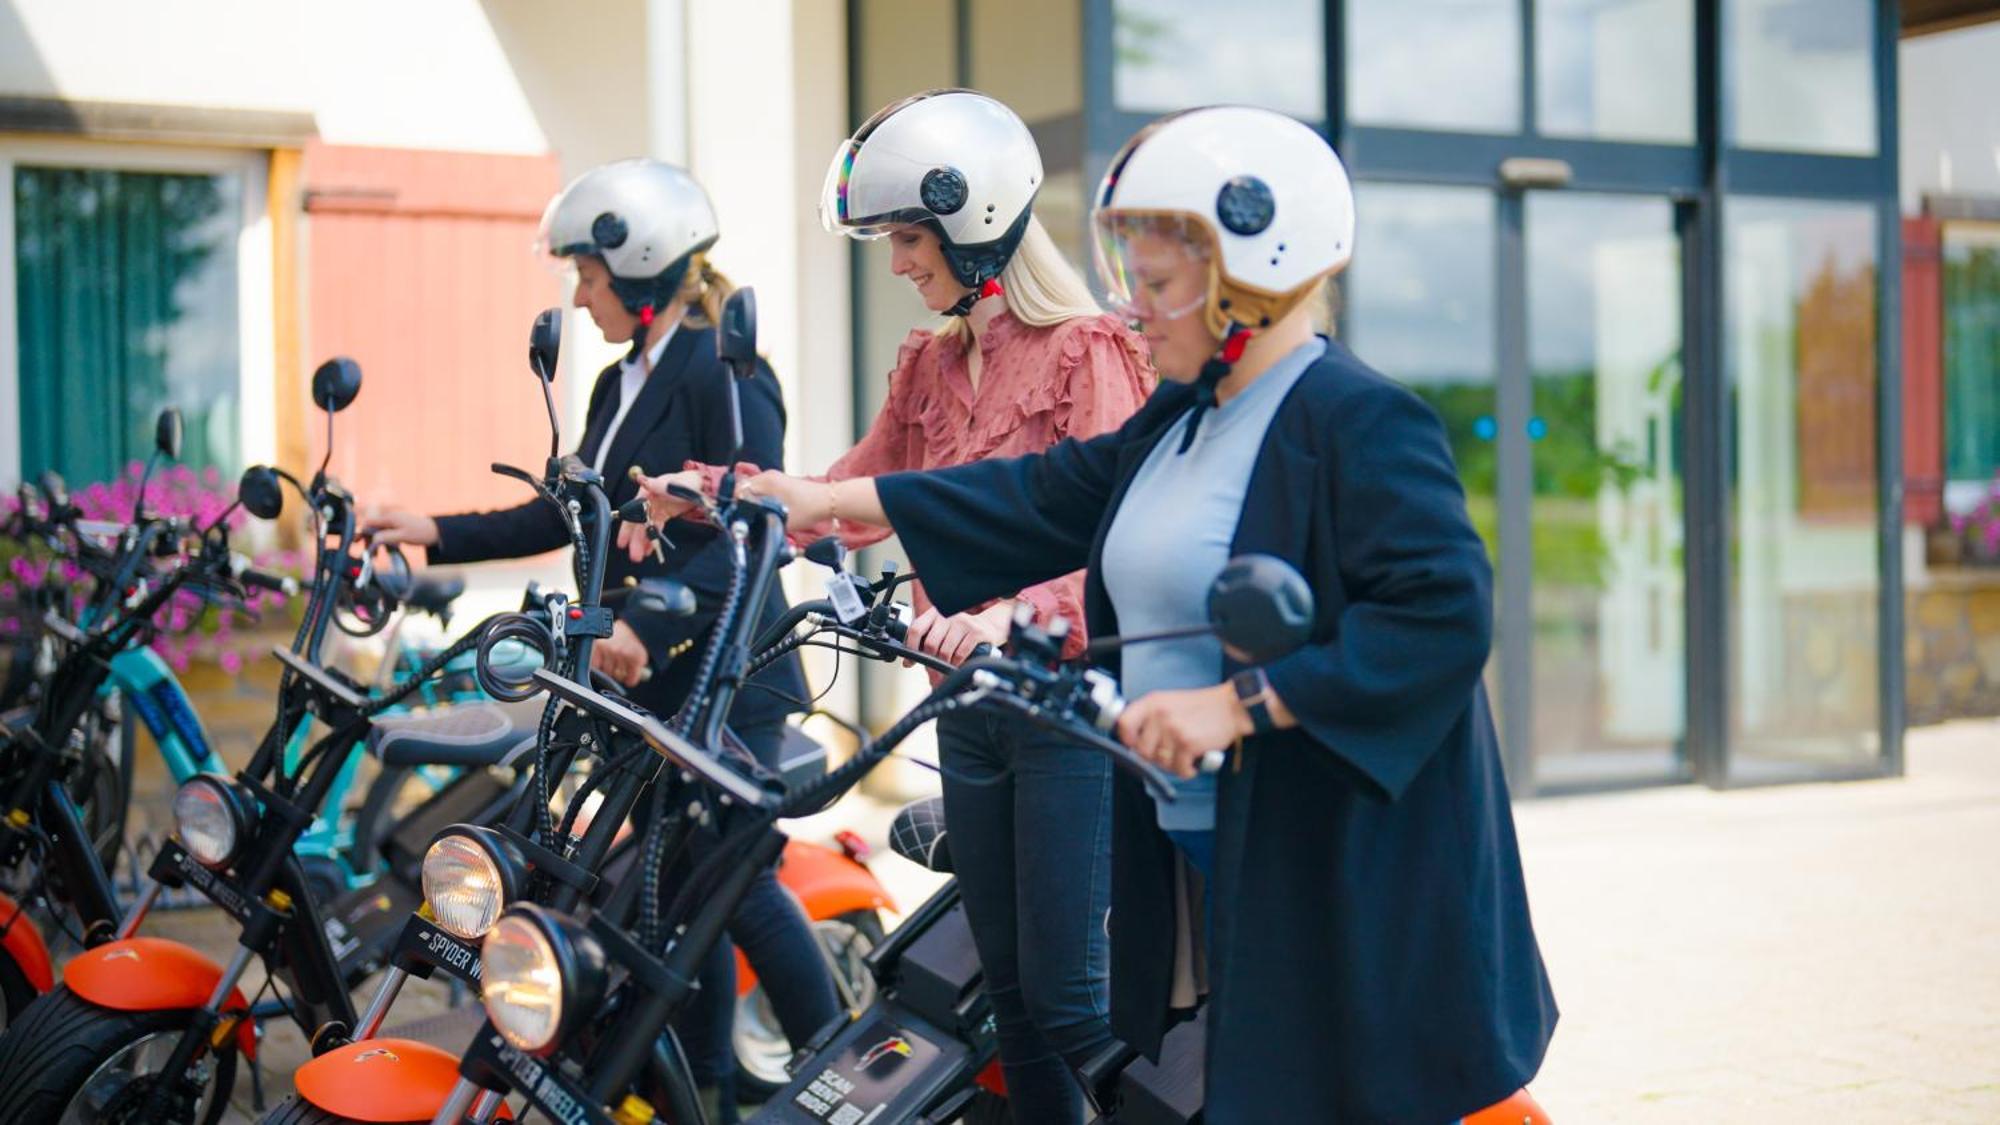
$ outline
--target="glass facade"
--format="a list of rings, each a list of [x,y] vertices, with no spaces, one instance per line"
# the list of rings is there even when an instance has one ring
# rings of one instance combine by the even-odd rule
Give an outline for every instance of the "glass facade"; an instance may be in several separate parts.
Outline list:
[[[1693,0],[1539,0],[1535,7],[1536,116],[1540,132],[1550,136],[1685,145],[1695,141]]]
[[[1694,780],[1717,786],[1898,771],[1902,759],[1899,494],[1884,491],[1881,436],[1899,429],[1895,271],[1877,267],[1895,254],[1894,21],[1867,0],[1269,0],[1221,11],[1189,0],[1035,0],[1040,26],[1081,26],[1080,51],[1053,34],[1031,41],[987,0],[941,5],[853,0],[863,20],[896,19],[922,37],[878,65],[873,37],[856,79],[869,104],[915,87],[910,56],[1016,103],[1036,128],[1050,173],[1039,211],[1079,263],[1086,194],[1121,143],[1157,114],[1218,101],[1268,105],[1316,126],[1334,141],[1357,184],[1357,256],[1339,285],[1339,333],[1364,361],[1413,388],[1444,421],[1478,531],[1496,563],[1495,650],[1487,671],[1512,781],[1519,793]],[[865,248],[856,252],[867,394],[916,311]],[[1984,294],[2000,240],[1970,228],[1946,249],[1946,286]],[[1983,447],[1984,415],[1945,436],[1952,476],[1991,477],[2000,456]],[[1968,297],[1951,339],[1986,340],[1985,302]],[[1953,402],[1978,403],[1987,371],[1952,367]]]
[[[1875,6],[1872,0],[1727,0],[1725,49],[1731,96],[1727,109],[1729,143],[1745,148],[1872,157],[1877,152]]]
[[[1373,126],[1511,134],[1521,128],[1522,8],[1515,0],[1352,0],[1347,4],[1346,49],[1349,114],[1355,123]]]
[[[1879,752],[1877,604],[1880,591],[1876,438],[1878,284],[1874,208],[1863,204],[1734,197],[1725,203],[1725,370],[1730,408],[1729,510],[1733,532],[1729,553],[1735,678],[1732,687],[1733,776],[1810,773],[1815,766],[1864,765]]]

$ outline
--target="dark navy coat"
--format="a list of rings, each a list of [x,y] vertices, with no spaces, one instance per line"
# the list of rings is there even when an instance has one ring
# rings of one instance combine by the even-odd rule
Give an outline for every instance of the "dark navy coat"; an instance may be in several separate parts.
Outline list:
[[[1282,404],[1256,462],[1232,547],[1286,558],[1309,579],[1317,599],[1312,644],[1265,667],[1271,684],[1302,725],[1252,740],[1220,777],[1208,1037],[1208,1120],[1213,1123],[1291,1121],[1443,1124],[1504,1099],[1537,1072],[1558,1015],[1533,933],[1501,760],[1481,677],[1490,649],[1491,571],[1471,522],[1440,422],[1421,400],[1332,342]],[[1036,456],[879,478],[881,502],[939,611],[953,613],[1087,564],[1086,613],[1092,635],[1114,635],[1119,627],[1097,568],[1106,532],[1130,481],[1157,440],[1179,440],[1192,391],[1166,383],[1122,429],[1087,442],[1065,441]],[[1168,1006],[1174,945],[1173,852],[1140,785],[1122,773],[1115,788],[1111,984],[1113,1030],[1150,1056],[1177,1015]]]
[[[715,330],[683,324],[674,333],[611,440],[604,462],[605,487],[614,510],[638,494],[627,468],[634,466],[651,475],[680,470],[689,459],[726,465],[733,441],[728,395],[731,372],[717,355]],[[692,521],[679,521],[668,531],[674,545],[662,562],[649,556],[636,564],[614,542],[606,563],[605,589],[617,590],[628,577],[670,577],[688,586],[697,596],[698,612],[684,619],[633,611],[626,620],[651,653],[655,676],[629,690],[633,698],[658,714],[672,714],[692,688],[700,646],[685,649],[682,660],[670,656],[693,639],[705,642],[727,590],[732,570],[728,546],[716,528]],[[560,514],[543,499],[532,499],[512,509],[438,517],[441,541],[427,556],[432,563],[459,563],[528,556],[569,546],[570,538]],[[781,468],[786,421],[779,385],[769,368],[760,363],[757,375],[739,386],[744,439],[743,460],[765,468]],[[737,729],[778,721],[799,708],[789,700],[804,696],[803,672],[794,658],[768,668],[740,692],[728,720]],[[585,432],[576,455],[591,464],[618,408],[620,367],[615,363],[600,374],[590,396]],[[774,576],[759,626],[767,625],[783,614],[787,604]]]

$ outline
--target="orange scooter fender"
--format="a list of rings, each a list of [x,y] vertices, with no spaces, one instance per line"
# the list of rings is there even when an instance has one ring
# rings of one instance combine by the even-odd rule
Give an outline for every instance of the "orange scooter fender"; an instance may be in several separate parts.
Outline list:
[[[895,910],[893,900],[869,868],[839,849],[793,839],[787,843],[778,870],[778,881],[802,904],[809,919],[817,921],[857,911]],[[736,953],[738,997],[746,995],[757,986],[757,978],[740,950]]]
[[[1526,1089],[1522,1089],[1502,1102],[1464,1118],[1464,1125],[1551,1125],[1551,1119],[1534,1098]]]
[[[327,1052],[304,1064],[295,1074],[295,1089],[301,1098],[332,1115],[367,1122],[430,1121],[445,1103],[458,1082],[460,1058],[434,1046],[411,1039],[379,1038],[349,1044]],[[512,1117],[503,1103],[501,1117]]]
[[[39,993],[45,993],[53,987],[53,964],[47,945],[38,928],[15,901],[5,894],[0,894],[0,949],[21,969],[24,976]]]
[[[64,965],[64,983],[74,994],[98,1006],[121,1011],[152,1011],[200,1007],[207,1003],[223,973],[221,966],[180,942],[154,937],[135,937],[109,943],[87,950]],[[240,1048],[245,1057],[256,1057],[256,1033],[247,1014],[249,1004],[240,989],[231,989],[226,1010],[242,1013],[235,1026]]]

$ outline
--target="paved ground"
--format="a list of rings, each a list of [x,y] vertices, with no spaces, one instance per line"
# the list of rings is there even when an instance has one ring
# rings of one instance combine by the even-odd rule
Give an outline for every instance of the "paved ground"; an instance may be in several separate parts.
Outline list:
[[[1519,806],[1518,816],[1537,922],[1565,1016],[1536,1092],[1558,1122],[1847,1123],[2000,1122],[2000,725],[1983,721],[1920,730],[1910,740],[1910,777],[1901,781],[1789,787],[1723,794],[1688,788],[1539,801]],[[859,799],[805,827],[808,834],[848,822],[880,841],[889,806]],[[267,1096],[275,1101],[303,1047],[281,1026],[267,1040]],[[907,906],[921,900],[933,878],[885,852],[876,868]],[[206,910],[162,915],[158,929],[214,945],[221,930]],[[444,1010],[442,989],[408,996],[391,1022]]]
[[[1518,817],[1536,921],[1564,1017],[1535,1091],[1558,1122],[2000,1122],[2000,724],[1969,722],[1919,730],[1909,738],[1909,777],[1899,781],[1790,787],[1719,794],[1691,788],[1544,801],[1521,806]]]

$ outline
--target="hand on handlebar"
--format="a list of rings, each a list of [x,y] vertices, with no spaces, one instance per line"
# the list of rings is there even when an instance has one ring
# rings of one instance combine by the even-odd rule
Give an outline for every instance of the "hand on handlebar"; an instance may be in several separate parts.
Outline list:
[[[371,508],[363,517],[362,533],[372,537],[374,544],[386,545],[408,544],[415,546],[434,546],[439,542],[440,534],[436,521],[429,516],[396,509]]]
[[[1230,683],[1209,688],[1157,691],[1127,705],[1117,721],[1116,736],[1141,757],[1182,778],[1194,778],[1209,753],[1228,749],[1253,732],[1252,722]]]
[[[634,686],[646,678],[649,672],[649,656],[643,643],[629,625],[621,620],[613,623],[612,636],[600,639],[591,646],[591,665],[593,670],[601,672],[626,687]]]
[[[960,664],[972,656],[976,647],[984,643],[997,650],[1006,643],[1012,616],[1012,604],[1002,601],[982,612],[942,616],[933,608],[926,609],[909,627],[906,642],[909,646],[936,656],[953,664]]]
[[[649,521],[655,526],[660,526],[694,508],[695,502],[675,493],[675,489],[696,494],[702,492],[702,476],[697,470],[683,470],[657,476],[633,475],[646,504]],[[653,548],[645,526],[632,523],[620,523],[617,533],[617,545],[625,550],[633,563],[643,561]]]

